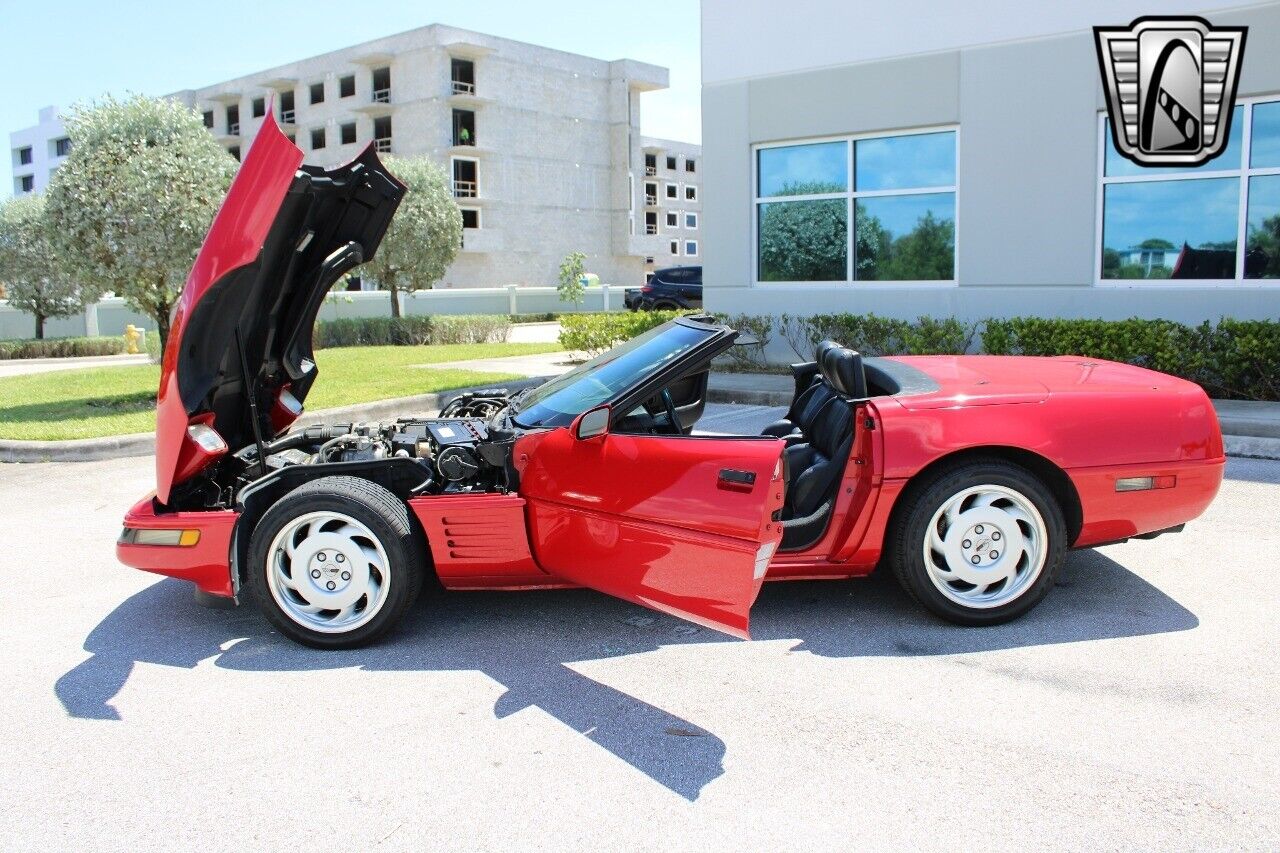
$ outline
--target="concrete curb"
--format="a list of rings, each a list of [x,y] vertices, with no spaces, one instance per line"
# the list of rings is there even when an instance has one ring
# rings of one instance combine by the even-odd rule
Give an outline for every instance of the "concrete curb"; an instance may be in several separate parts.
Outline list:
[[[0,440],[0,462],[30,463],[51,462],[84,462],[115,458],[151,455],[155,450],[154,432],[100,438],[57,441],[32,441]],[[318,423],[333,423],[378,421],[419,414],[434,414],[456,396],[491,386],[478,386],[328,409],[304,414],[294,425],[303,426]],[[499,386],[514,391],[544,383],[546,376],[506,381]]]

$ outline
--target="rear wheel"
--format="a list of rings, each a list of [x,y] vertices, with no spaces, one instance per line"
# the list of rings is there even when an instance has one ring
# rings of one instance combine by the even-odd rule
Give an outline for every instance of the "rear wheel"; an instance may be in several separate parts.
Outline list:
[[[350,648],[370,643],[395,627],[420,591],[425,563],[421,541],[410,523],[407,506],[384,488],[365,480],[352,477],[326,477],[304,485],[279,500],[263,517],[250,537],[248,587],[267,619],[285,635],[298,642],[318,648]]]
[[[933,613],[950,621],[967,625],[996,624],[1014,619],[1031,609],[1047,594],[1064,557],[1066,533],[1064,516],[1054,496],[1040,480],[1026,470],[1007,462],[995,460],[968,463],[940,472],[910,493],[891,542],[891,564],[902,588]]]

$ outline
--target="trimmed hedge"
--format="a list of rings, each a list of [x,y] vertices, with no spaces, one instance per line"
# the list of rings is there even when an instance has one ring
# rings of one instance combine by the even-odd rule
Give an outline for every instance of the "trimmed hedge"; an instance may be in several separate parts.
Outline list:
[[[780,335],[802,359],[810,357],[817,343],[829,337],[869,355],[944,354],[975,353],[1042,356],[1075,355],[1133,364],[1195,381],[1215,398],[1280,401],[1280,322],[1225,319],[1192,327],[1166,320],[1127,319],[1119,321],[1022,317],[967,323],[954,318],[921,317],[911,321],[875,316],[840,313],[799,317],[719,316],[725,321],[767,343],[774,334]],[[598,353],[681,314],[673,311],[587,314],[562,316],[561,343],[568,349]],[[767,370],[762,347],[734,347],[724,357],[726,368],[740,370]]]
[[[560,319],[561,329],[559,341],[566,350],[583,351],[594,356],[687,312],[666,310],[607,313],[578,313],[562,315]]]
[[[81,337],[0,341],[0,360],[17,359],[83,357],[114,355],[126,353],[126,344],[122,335],[118,337]]]
[[[509,334],[511,323],[508,317],[501,315],[417,315],[400,317],[348,318],[321,322],[316,325],[312,342],[316,349],[324,348],[358,346],[451,344],[505,342]]]
[[[1196,381],[1214,398],[1280,401],[1280,322],[1221,319],[1216,325],[1206,322],[1198,326],[1188,326],[1165,320],[1062,320],[1024,317],[986,321],[982,348],[989,354],[1057,355],[1072,354],[1133,364]]]

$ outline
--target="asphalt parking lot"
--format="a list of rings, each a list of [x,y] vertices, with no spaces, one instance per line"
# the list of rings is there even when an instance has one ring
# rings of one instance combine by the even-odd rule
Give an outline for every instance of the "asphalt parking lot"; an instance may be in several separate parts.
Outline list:
[[[121,568],[112,553],[121,513],[152,484],[150,458],[88,463],[0,466],[0,512],[5,520],[0,669],[0,849],[616,849],[1131,849],[1277,848],[1280,839],[1280,667],[1277,663],[1280,463],[1233,459],[1217,503],[1181,535],[1072,554],[1053,594],[1024,620],[998,628],[962,629],[937,622],[910,604],[888,579],[767,585],[753,613],[753,642],[739,642],[588,591],[444,594],[422,602],[394,641],[366,650],[327,654],[295,646],[270,631],[254,612],[199,608],[186,585]],[[728,431],[738,414],[716,411],[706,427]]]

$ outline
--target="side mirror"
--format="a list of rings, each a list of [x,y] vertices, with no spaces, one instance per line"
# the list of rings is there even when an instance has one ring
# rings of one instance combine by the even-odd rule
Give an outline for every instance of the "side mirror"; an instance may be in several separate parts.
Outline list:
[[[607,404],[588,411],[579,417],[574,427],[576,437],[580,440],[590,439],[608,433],[611,409]]]

